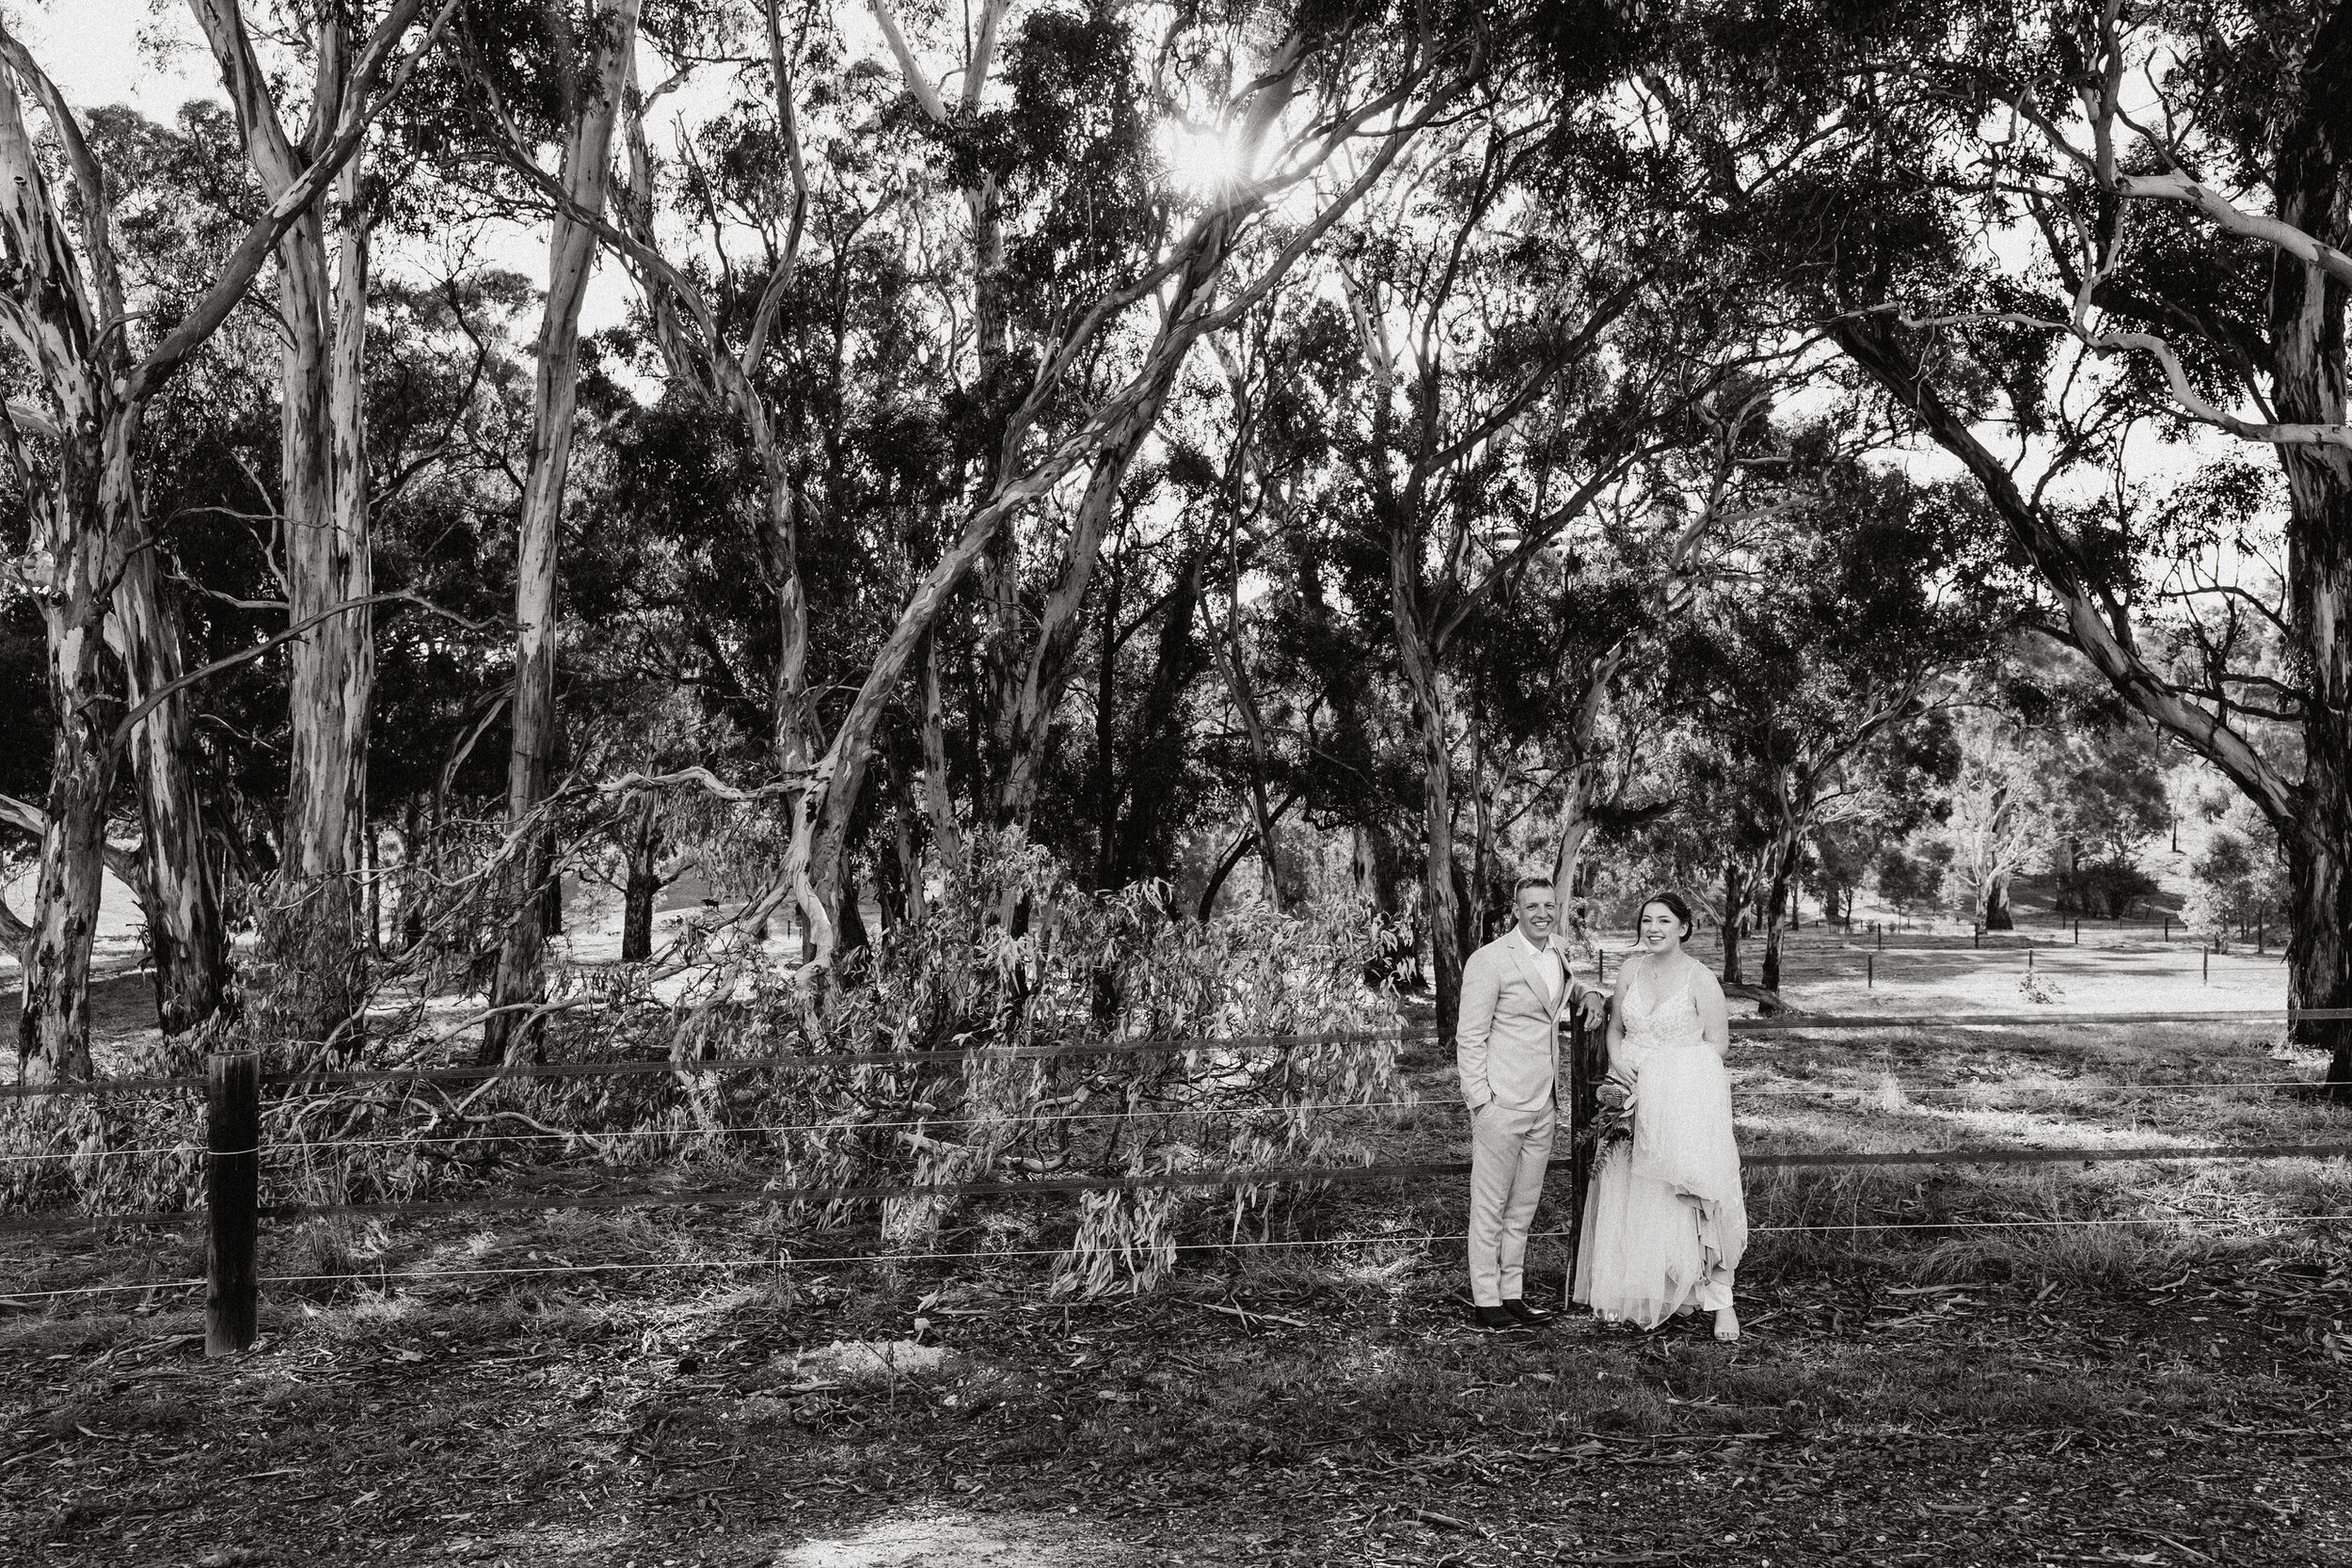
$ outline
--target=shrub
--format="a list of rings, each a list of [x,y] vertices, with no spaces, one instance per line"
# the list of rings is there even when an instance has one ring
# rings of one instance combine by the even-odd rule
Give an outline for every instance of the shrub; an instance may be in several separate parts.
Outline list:
[[[878,1215],[886,1248],[931,1251],[948,1226],[970,1227],[959,1246],[1043,1233],[1072,1238],[1057,1265],[1057,1289],[1087,1293],[1148,1288],[1168,1270],[1186,1227],[1263,1233],[1304,1221],[1311,1186],[1249,1173],[1367,1163],[1372,1116],[1400,1097],[1393,1038],[1250,1049],[1232,1042],[1262,1036],[1394,1034],[1400,1023],[1392,992],[1362,983],[1364,965],[1393,935],[1368,909],[1203,924],[1174,918],[1157,883],[1100,895],[1081,890],[1041,852],[1015,836],[977,840],[971,883],[825,975],[778,974],[755,942],[718,942],[660,991],[644,965],[556,972],[545,1043],[548,1061],[663,1063],[668,1071],[444,1085],[407,1081],[295,1089],[264,1101],[264,1202],[366,1203],[481,1195],[501,1168],[702,1164],[710,1184],[773,1191],[769,1225],[833,1229]],[[201,1201],[201,1107],[188,1095],[29,1100],[0,1111],[0,1153],[66,1153],[73,1157],[0,1163],[0,1211],[183,1211]],[[1138,1177],[1213,1170],[1242,1173],[1232,1184],[1070,1195],[923,1195],[886,1203],[809,1190],[1015,1181],[1041,1176]],[[421,1022],[405,1037],[373,1031],[365,1048],[377,1061],[442,1065]],[[722,1059],[863,1057],[725,1074],[704,1069]],[[1162,1039],[1169,1048],[1105,1054],[1087,1048]],[[970,1047],[1032,1048],[1034,1054],[967,1057]],[[310,1244],[329,1262],[342,1237],[323,1230]]]
[[[2161,891],[2155,879],[2134,864],[2111,863],[2086,863],[2056,876],[2056,910],[2111,919],[2126,919],[2140,902]]]

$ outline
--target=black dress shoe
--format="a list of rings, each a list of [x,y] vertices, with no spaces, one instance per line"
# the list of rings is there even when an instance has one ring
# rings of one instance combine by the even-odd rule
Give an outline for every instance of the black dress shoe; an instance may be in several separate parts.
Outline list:
[[[1472,1319],[1474,1326],[1484,1331],[1497,1331],[1516,1329],[1526,1326],[1503,1306],[1490,1307],[1479,1306],[1473,1307]]]
[[[1533,1307],[1521,1298],[1511,1298],[1502,1302],[1502,1309],[1519,1324],[1530,1326],[1549,1325],[1556,1319],[1556,1313]]]

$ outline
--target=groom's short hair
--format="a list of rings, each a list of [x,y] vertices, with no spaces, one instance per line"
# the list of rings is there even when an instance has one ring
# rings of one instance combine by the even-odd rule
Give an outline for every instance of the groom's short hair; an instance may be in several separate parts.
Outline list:
[[[1548,893],[1555,892],[1555,884],[1551,877],[1531,874],[1518,877],[1514,883],[1513,897],[1515,902],[1520,895],[1531,888],[1539,888]]]

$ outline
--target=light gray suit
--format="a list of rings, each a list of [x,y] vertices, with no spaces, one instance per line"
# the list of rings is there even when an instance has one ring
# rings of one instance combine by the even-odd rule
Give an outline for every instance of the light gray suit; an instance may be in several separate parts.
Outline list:
[[[1485,1307],[1522,1296],[1524,1256],[1555,1133],[1560,1021],[1581,991],[1554,947],[1533,952],[1516,927],[1471,956],[1463,972],[1457,1028],[1457,1068],[1465,1101],[1472,1115],[1470,1197],[1467,1249],[1473,1302]]]

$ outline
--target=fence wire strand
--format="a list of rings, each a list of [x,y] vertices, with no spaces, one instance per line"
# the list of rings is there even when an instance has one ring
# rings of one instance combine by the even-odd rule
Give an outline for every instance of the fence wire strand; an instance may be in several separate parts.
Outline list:
[[[562,1275],[601,1273],[816,1268],[941,1261],[976,1261],[1063,1257],[1069,1247],[948,1252],[775,1257],[702,1260],[639,1260],[494,1268],[261,1276],[262,1285],[428,1283],[443,1279]],[[2305,1215],[2181,1216],[2030,1220],[1866,1222],[1849,1224],[1753,1227],[1750,1235],[1866,1232],[2092,1228],[2123,1227],[2313,1225],[2352,1223],[2352,1213]],[[1467,1242],[1466,1234],[1417,1234],[1175,1243],[1168,1249],[1178,1253],[1233,1252],[1286,1248],[1422,1246]],[[14,1303],[112,1293],[204,1289],[205,1279],[189,1279],[0,1293],[0,1301]],[[1565,1240],[1570,1230],[1531,1232],[1529,1242]]]
[[[529,1143],[744,1136],[757,1134],[957,1127],[986,1124],[997,1118],[923,1118],[897,1120],[569,1132],[547,1133],[477,1133],[450,1136],[312,1141],[275,1145],[261,1150],[264,1154],[330,1149],[426,1147],[486,1142]],[[2320,1080],[2301,1078],[2254,1081],[2007,1085],[1994,1081],[1959,1085],[1924,1085],[1895,1081],[1891,1086],[1907,1099],[1944,1095],[2186,1092],[2209,1090],[2315,1089],[2328,1086]],[[1459,1102],[1450,1098],[1383,1101],[1339,1101],[1231,1107],[1178,1107],[1072,1114],[1046,1118],[1055,1121],[1087,1121],[1152,1117],[1249,1117],[1312,1111],[1371,1111],[1457,1108]],[[0,1164],[167,1156],[208,1151],[193,1144],[0,1155]],[[1778,1089],[1733,1087],[1734,1099],[1812,1099],[1831,1095],[1883,1096],[1888,1084]]]
[[[295,1089],[368,1085],[485,1083],[492,1080],[542,1081],[599,1077],[721,1074],[846,1066],[921,1066],[964,1060],[1041,1060],[1203,1051],[1258,1051],[1342,1044],[1404,1044],[1435,1042],[1443,1037],[1432,1028],[1239,1037],[1195,1037],[914,1052],[829,1053],[752,1058],[716,1058],[682,1063],[665,1059],[583,1063],[426,1067],[324,1073],[276,1074],[263,1078],[263,1087]],[[1988,1013],[1966,1015],[1874,1014],[1788,1014],[1731,1020],[1734,1035],[1797,1033],[1816,1031],[2008,1028],[2061,1022],[2080,1028],[2136,1024],[2352,1022],[2352,1008],[2275,1007],[2165,1012]],[[0,1097],[17,1100],[203,1087],[206,1080],[193,1075],[151,1078],[32,1083],[22,1078],[0,1087]]]

